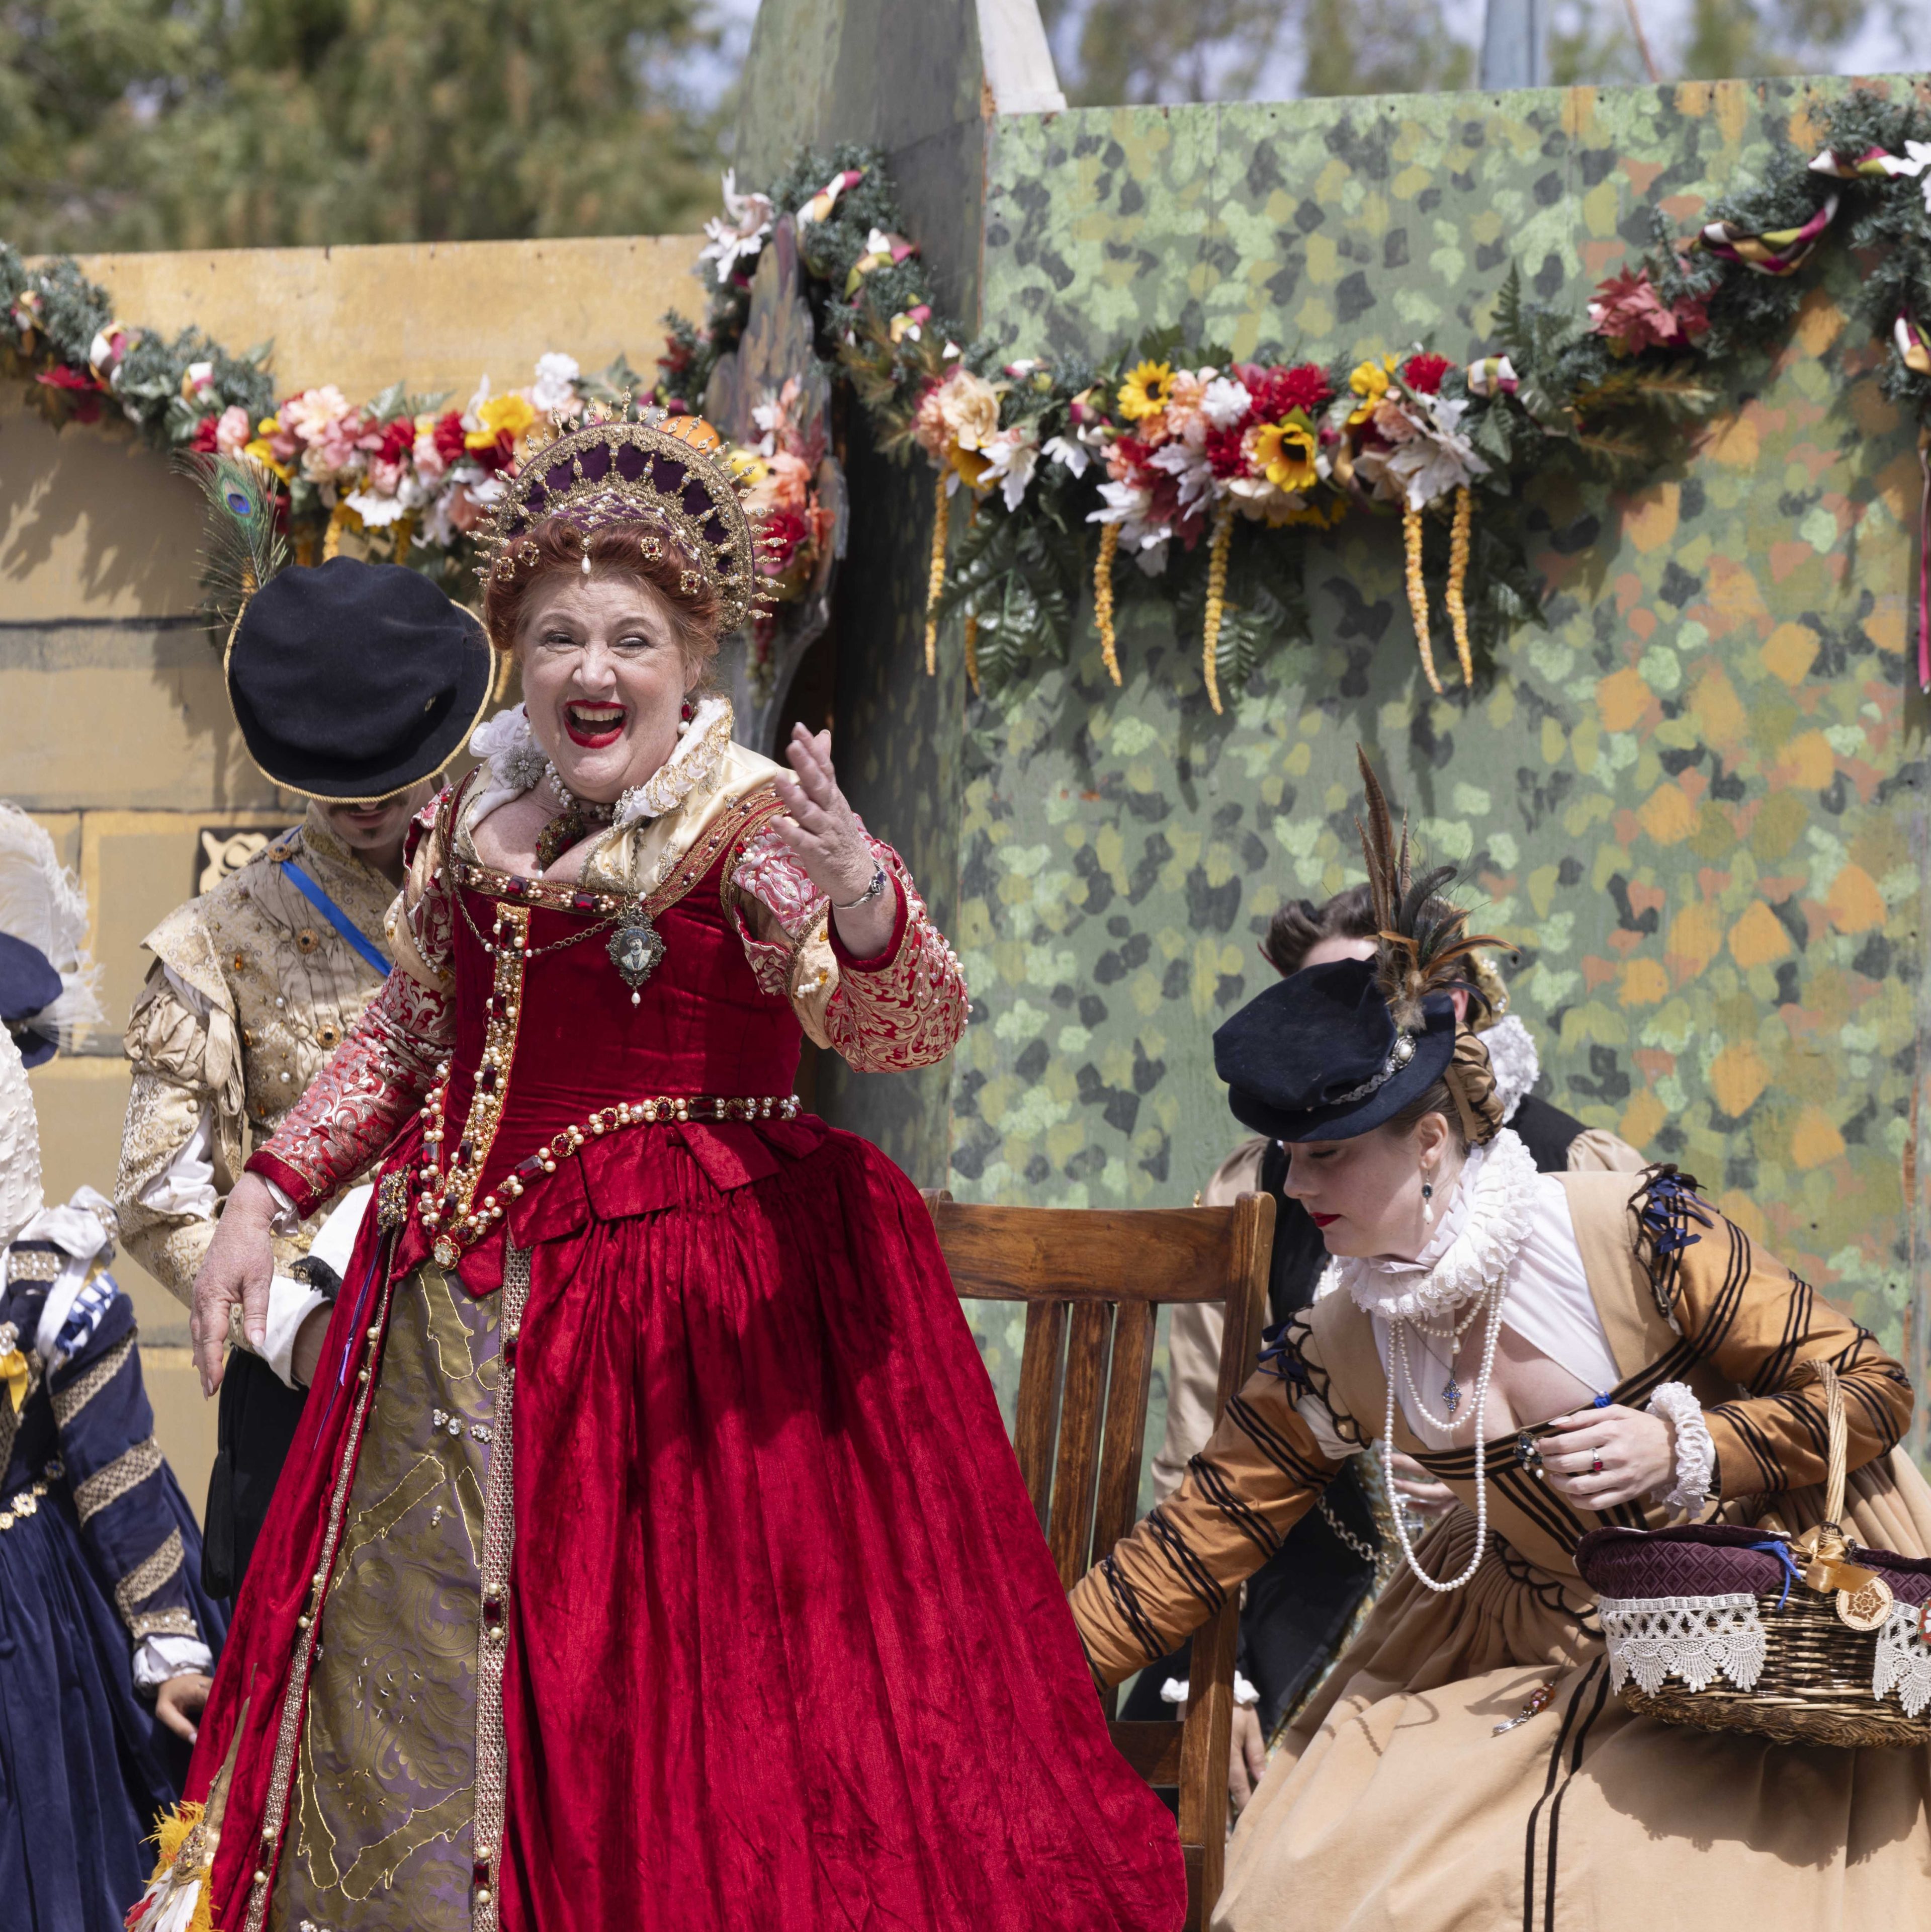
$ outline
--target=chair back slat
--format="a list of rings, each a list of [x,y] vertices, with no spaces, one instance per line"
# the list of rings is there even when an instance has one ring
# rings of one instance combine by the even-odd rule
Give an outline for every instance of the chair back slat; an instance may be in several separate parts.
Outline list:
[[[1138,1515],[1138,1505],[1158,1311],[1152,1303],[1122,1303],[1116,1313],[1103,1440],[1088,1563],[1105,1554],[1132,1528]]]
[[[1014,1431],[1015,1453],[1042,1528],[1047,1524],[1057,1428],[1064,1340],[1069,1306],[1065,1300],[1039,1300],[1028,1305]]]
[[[933,1202],[934,1217],[957,1291],[962,1298],[1033,1301],[1044,1298],[1151,1301],[1159,1304],[1222,1300],[1228,1293],[1229,1209],[1090,1210],[1027,1208],[956,1204],[946,1196]]]
[[[962,1298],[1024,1302],[1027,1316],[1013,1430],[1014,1450],[1063,1582],[1069,1587],[1131,1528],[1136,1516],[1158,1310],[1163,1304],[1222,1302],[1226,1316],[1216,1418],[1253,1368],[1266,1300],[1274,1210],[1270,1198],[1246,1195],[1231,1208],[1182,1210],[1050,1210],[956,1204],[946,1193],[925,1196],[957,1292]],[[1150,1784],[1178,1786],[1180,1832],[1189,1892],[1185,1932],[1204,1932],[1222,1882],[1227,1820],[1227,1774],[1239,1607],[1236,1592],[1195,1632],[1185,1721],[1114,1724],[1114,1742]]]
[[[1114,1311],[1109,1304],[1088,1300],[1073,1304],[1062,1398],[1057,1454],[1054,1470],[1048,1541],[1064,1587],[1069,1588],[1090,1565],[1102,1422],[1110,1364]]]

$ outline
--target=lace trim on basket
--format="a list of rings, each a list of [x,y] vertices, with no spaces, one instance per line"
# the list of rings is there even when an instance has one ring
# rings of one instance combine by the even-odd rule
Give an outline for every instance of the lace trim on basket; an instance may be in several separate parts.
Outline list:
[[[1888,1619],[1878,1632],[1873,1685],[1873,1696],[1880,1699],[1895,1689],[1905,1714],[1913,1719],[1920,1716],[1931,1703],[1931,1642],[1924,1636],[1921,1606],[1894,1602]]]
[[[1597,1606],[1606,1640],[1613,1688],[1619,1692],[1630,1678],[1646,1693],[1655,1694],[1669,1676],[1701,1692],[1720,1676],[1741,1691],[1754,1688],[1766,1661],[1767,1639],[1753,1594],[1736,1594],[1624,1599],[1602,1597]]]

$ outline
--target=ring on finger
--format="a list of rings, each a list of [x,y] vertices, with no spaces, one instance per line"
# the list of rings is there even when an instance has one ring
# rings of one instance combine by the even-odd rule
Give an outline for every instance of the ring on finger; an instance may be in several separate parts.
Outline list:
[[[1605,1466],[1600,1456],[1597,1455],[1593,1458],[1589,1466],[1589,1474],[1599,1474],[1603,1472]]]

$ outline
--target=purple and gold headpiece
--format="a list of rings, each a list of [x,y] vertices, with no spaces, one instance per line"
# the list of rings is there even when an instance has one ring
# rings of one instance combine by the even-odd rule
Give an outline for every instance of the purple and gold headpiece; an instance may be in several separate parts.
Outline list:
[[[510,482],[487,532],[480,575],[484,581],[513,578],[525,559],[523,539],[535,525],[560,515],[587,539],[596,530],[616,522],[637,522],[654,526],[684,567],[688,592],[706,583],[716,596],[724,633],[739,629],[757,616],[769,596],[757,566],[758,534],[745,507],[743,492],[715,430],[700,416],[666,416],[649,410],[640,416],[589,422],[530,452],[517,476]]]

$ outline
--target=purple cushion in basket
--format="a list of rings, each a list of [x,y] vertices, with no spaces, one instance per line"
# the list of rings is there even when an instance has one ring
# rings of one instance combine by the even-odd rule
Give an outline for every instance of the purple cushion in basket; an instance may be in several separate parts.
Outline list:
[[[1613,1527],[1594,1530],[1580,1540],[1575,1555],[1578,1573],[1599,1596],[1628,1599],[1742,1594],[1780,1596],[1789,1575],[1787,1566],[1772,1552],[1750,1546],[1775,1540],[1767,1531],[1712,1524],[1678,1526],[1651,1532]],[[1880,1573],[1900,1602],[1918,1606],[1931,1599],[1931,1559],[1912,1559],[1852,1546],[1849,1560]]]

